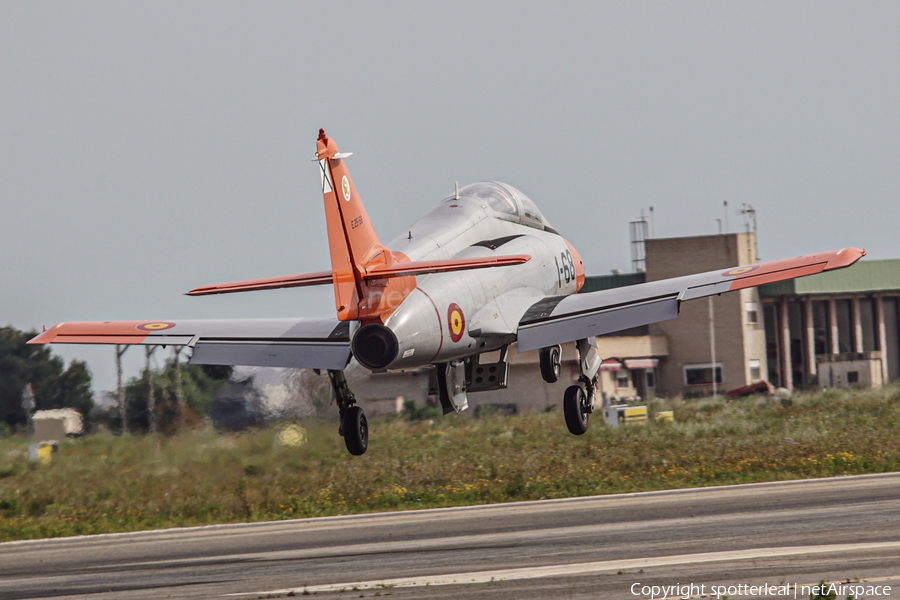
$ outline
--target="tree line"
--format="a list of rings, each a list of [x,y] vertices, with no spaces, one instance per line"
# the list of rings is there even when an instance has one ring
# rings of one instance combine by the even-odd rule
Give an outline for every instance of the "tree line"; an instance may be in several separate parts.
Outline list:
[[[36,331],[24,332],[11,327],[0,327],[0,422],[5,423],[6,427],[14,429],[24,426],[28,420],[22,401],[25,388],[30,384],[32,388],[36,409],[41,410],[72,407],[87,416],[94,404],[90,373],[85,362],[74,360],[66,368],[63,359],[52,354],[49,348],[43,345],[27,345],[27,341],[37,335]]]
[[[16,430],[25,426],[28,420],[22,401],[26,385],[31,385],[36,410],[74,408],[82,414],[88,429],[103,426],[115,432],[122,432],[122,421],[118,407],[101,408],[95,405],[90,372],[85,361],[72,360],[68,366],[45,345],[28,345],[27,341],[37,335],[36,331],[21,331],[9,326],[0,328],[0,427]],[[212,396],[232,375],[232,367],[188,365],[176,365],[173,357],[160,370],[144,369],[139,376],[131,378],[124,387],[127,430],[132,433],[149,431],[151,422],[148,406],[152,385],[154,398],[154,413],[158,431],[167,434],[173,434],[182,423],[189,427],[209,415]],[[177,381],[179,369],[181,391],[184,402],[184,414],[179,410]]]

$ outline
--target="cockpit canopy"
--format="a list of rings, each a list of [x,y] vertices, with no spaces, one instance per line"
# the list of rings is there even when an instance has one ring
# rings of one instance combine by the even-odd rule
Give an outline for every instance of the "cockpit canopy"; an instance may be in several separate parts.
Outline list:
[[[483,202],[494,211],[496,217],[502,219],[516,222],[539,229],[551,228],[532,200],[519,190],[509,185],[497,182],[478,182],[465,186],[459,190],[460,197],[470,197]],[[455,196],[451,196],[443,201],[453,200]]]

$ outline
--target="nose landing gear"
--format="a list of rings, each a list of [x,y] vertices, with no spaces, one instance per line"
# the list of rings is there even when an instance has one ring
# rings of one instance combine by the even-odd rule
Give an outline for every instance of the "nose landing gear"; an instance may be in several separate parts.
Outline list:
[[[589,424],[589,416],[590,412],[586,404],[586,396],[580,385],[572,385],[566,389],[563,401],[564,414],[567,427],[570,433],[577,435],[581,435],[586,432]]]
[[[347,383],[343,371],[337,370],[329,370],[328,374],[331,382],[335,400],[338,406],[340,417],[339,435],[343,436],[347,448],[350,453],[357,456],[365,453],[368,445],[368,429],[367,420],[362,407],[358,406],[354,396]]]

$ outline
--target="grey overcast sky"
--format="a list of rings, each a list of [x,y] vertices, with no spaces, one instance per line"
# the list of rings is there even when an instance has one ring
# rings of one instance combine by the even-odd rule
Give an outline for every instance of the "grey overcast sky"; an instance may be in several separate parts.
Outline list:
[[[504,180],[524,190],[582,254],[590,275],[629,269],[628,222],[653,205],[656,236],[714,234],[726,200],[732,232],[742,223],[734,211],[747,201],[758,211],[760,254],[768,260],[851,245],[866,247],[870,258],[899,258],[900,117],[900,2],[495,2],[480,0],[447,2],[1,2],[0,13],[0,323],[28,329],[68,320],[257,317],[333,314],[333,296],[327,287],[198,298],[181,295],[196,285],[317,270],[329,267],[314,140],[320,126],[353,156],[348,164],[381,239],[390,239],[460,184],[486,179]],[[89,361],[98,391],[114,386],[113,349],[57,345],[56,353]],[[132,349],[125,376],[135,375],[142,358]]]

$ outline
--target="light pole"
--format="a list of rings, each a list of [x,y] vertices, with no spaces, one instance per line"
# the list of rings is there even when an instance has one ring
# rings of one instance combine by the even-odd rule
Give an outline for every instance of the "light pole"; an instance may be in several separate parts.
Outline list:
[[[145,370],[147,377],[149,389],[148,400],[148,416],[150,432],[155,434],[157,430],[157,422],[155,412],[155,396],[150,361],[152,355],[156,348],[156,346],[145,346],[146,360],[146,365]]]
[[[125,400],[122,382],[122,356],[129,347],[126,345],[118,345],[117,343],[116,348],[117,389],[117,393],[119,405],[120,415],[122,422],[122,435],[127,434],[127,425]]]
[[[712,385],[713,395],[713,399],[717,400],[717,380],[716,357],[715,332],[713,300],[713,295],[708,297],[709,305],[709,318],[710,336],[711,358]]]

